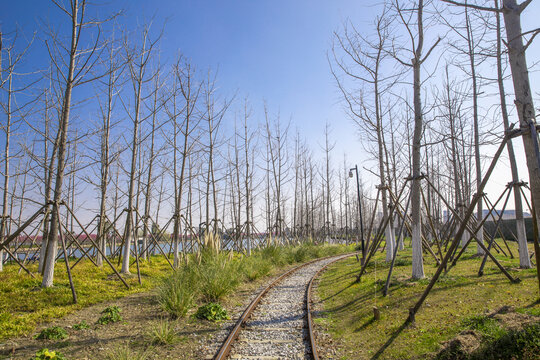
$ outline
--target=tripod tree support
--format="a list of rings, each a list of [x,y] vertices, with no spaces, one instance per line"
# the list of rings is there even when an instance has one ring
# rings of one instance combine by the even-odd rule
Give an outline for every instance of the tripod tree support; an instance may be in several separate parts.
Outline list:
[[[494,169],[497,162],[507,143],[510,138],[521,133],[521,130],[513,130],[509,129],[506,133],[481,183],[472,199],[471,203],[467,209],[465,216],[459,228],[457,233],[452,242],[450,247],[440,265],[420,298],[413,307],[409,309],[409,314],[406,323],[411,323],[415,321],[415,316],[422,305],[445,268],[452,254],[457,247],[465,231],[467,224],[475,209],[475,206],[482,196],[483,191]],[[516,279],[512,282],[518,282],[520,279]],[[488,252],[492,259],[495,257]]]

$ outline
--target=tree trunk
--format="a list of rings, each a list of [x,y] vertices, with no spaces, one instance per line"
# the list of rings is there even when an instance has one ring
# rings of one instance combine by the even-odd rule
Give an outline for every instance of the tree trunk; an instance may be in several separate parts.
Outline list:
[[[515,184],[513,189],[514,193],[516,228],[518,246],[520,263],[520,268],[531,268],[531,264],[527,242],[526,229],[523,214],[523,207],[521,193],[517,184],[520,181],[517,166],[513,144],[513,140],[511,139],[507,142],[507,146],[512,176],[512,180]],[[506,96],[504,87],[502,61],[501,41],[501,34],[500,13],[496,13],[497,35],[497,66],[498,82],[501,105],[501,113],[506,131],[509,127],[509,123],[508,112],[506,102]],[[499,1],[495,0],[495,7],[499,9]]]
[[[73,86],[76,54],[77,49],[78,33],[80,30],[78,22],[78,0],[74,0],[73,3],[71,17],[72,22],[71,27],[71,35],[70,58],[68,72],[66,79],[65,89],[62,108],[62,114],[59,128],[58,155],[58,159],[55,184],[51,222],[44,266],[44,271],[42,283],[42,287],[50,287],[53,285],[55,261],[57,252],[58,244],[59,219],[57,217],[59,213],[57,210],[61,198],[65,164],[65,157],[69,119],[71,107],[71,99]]]

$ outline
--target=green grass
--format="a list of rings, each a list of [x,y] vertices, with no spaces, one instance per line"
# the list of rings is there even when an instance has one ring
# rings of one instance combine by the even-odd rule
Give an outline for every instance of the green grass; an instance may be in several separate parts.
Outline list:
[[[138,284],[136,275],[128,276],[126,280],[130,286],[129,290],[117,279],[111,269],[105,264],[102,268],[98,268],[88,261],[83,261],[72,270],[73,279],[78,298],[78,303],[74,305],[64,263],[60,261],[56,264],[54,286],[46,289],[41,288],[41,278],[38,274],[36,280],[24,273],[18,274],[18,266],[11,264],[4,265],[4,271],[0,272],[0,339],[17,336],[28,335],[33,332],[37,324],[59,318],[79,309],[101,302],[126,296],[133,293],[146,291],[155,287],[164,276],[170,272],[170,267],[163,257],[152,257],[151,267],[147,262],[141,262],[141,275],[143,282],[142,287]],[[30,264],[29,269],[37,273],[37,264]],[[131,271],[136,271],[134,266]]]
[[[167,319],[161,319],[152,325],[152,326],[148,332],[148,336],[152,344],[157,345],[170,345],[175,343],[178,339],[175,329],[175,325]]]
[[[236,289],[240,281],[252,281],[269,274],[271,270],[283,265],[294,262],[297,251],[301,250],[318,257],[341,251],[350,251],[351,248],[332,246],[320,246],[304,245],[284,248],[271,247],[253,252],[253,256],[246,257],[235,254],[232,265],[226,260],[228,256],[223,254],[214,259],[201,259],[204,268],[201,274],[188,271],[198,271],[203,268],[193,267],[196,262],[192,256],[188,266],[173,272],[165,259],[161,256],[151,256],[151,262],[141,261],[142,286],[138,284],[135,265],[131,267],[132,274],[125,277],[131,289],[126,289],[122,282],[118,280],[106,263],[99,269],[86,259],[80,262],[72,271],[73,279],[79,302],[74,305],[64,262],[58,261],[55,270],[54,286],[46,289],[41,288],[41,278],[37,272],[37,264],[28,265],[29,270],[36,274],[36,280],[24,273],[18,273],[18,265],[6,264],[0,275],[0,340],[20,336],[30,335],[38,324],[62,317],[77,310],[95,304],[123,297],[135,293],[147,291],[158,287],[158,293],[169,287],[166,282],[180,284],[167,295],[170,301],[162,304],[165,310],[178,317],[185,316],[186,312],[203,298],[209,301],[218,300]],[[201,284],[201,277],[207,280]],[[185,281],[190,278],[191,283]]]
[[[146,360],[150,358],[151,350],[150,348],[143,350],[134,350],[127,343],[116,347],[108,351],[106,355],[106,360]]]
[[[404,326],[409,310],[421,295],[436,269],[434,259],[428,254],[424,254],[424,268],[427,278],[417,281],[411,281],[411,252],[408,248],[399,253],[393,274],[388,297],[382,297],[382,291],[388,272],[388,266],[384,260],[386,254],[378,252],[375,259],[369,264],[360,284],[354,281],[361,265],[353,257],[332,265],[322,276],[317,293],[323,301],[324,310],[317,322],[327,328],[334,340],[334,347],[339,349],[343,359],[404,359],[433,357],[439,350],[443,342],[450,340],[463,330],[472,328],[481,333],[486,342],[504,341],[507,332],[492,319],[486,318],[485,314],[506,305],[512,306],[519,312],[535,315],[539,315],[538,284],[535,269],[519,270],[519,259],[511,259],[500,255],[496,256],[512,275],[521,278],[521,283],[511,284],[492,261],[488,260],[483,277],[478,277],[477,273],[482,259],[466,255],[448,274],[441,277],[416,316],[415,325]],[[373,307],[377,307],[382,315],[379,321],[373,320]],[[517,254],[516,244],[511,244],[513,252]],[[468,254],[475,253],[472,248]]]
[[[191,260],[188,264],[177,270],[162,281],[158,288],[158,300],[164,310],[174,317],[184,317],[196,303],[218,302],[237,289],[240,283],[247,281],[252,281],[268,274],[273,270],[282,266],[321,257],[352,251],[352,246],[323,245],[317,246],[308,243],[302,245],[285,247],[270,246],[253,252],[251,256],[241,256],[237,254],[233,256],[229,253],[216,254],[211,251],[203,252],[199,261]]]

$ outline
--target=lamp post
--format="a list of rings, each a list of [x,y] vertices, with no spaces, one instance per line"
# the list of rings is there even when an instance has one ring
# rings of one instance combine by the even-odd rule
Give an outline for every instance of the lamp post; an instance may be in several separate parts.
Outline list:
[[[355,167],[350,169],[349,174],[349,178],[353,178],[353,170],[355,170],[356,174],[357,186],[358,206],[359,210],[360,226],[360,232],[362,251],[362,265],[365,257],[364,233],[363,228],[362,213],[362,209],[360,193],[360,187],[359,183],[358,168],[356,164]]]

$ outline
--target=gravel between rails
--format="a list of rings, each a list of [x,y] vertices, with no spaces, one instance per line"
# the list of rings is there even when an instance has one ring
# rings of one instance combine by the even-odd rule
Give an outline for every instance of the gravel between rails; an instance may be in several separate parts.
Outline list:
[[[335,257],[323,259],[300,268],[284,279],[274,287],[266,294],[245,324],[230,352],[229,359],[311,359],[311,349],[309,343],[305,297],[308,283],[318,270],[328,263],[345,256],[340,255]]]

